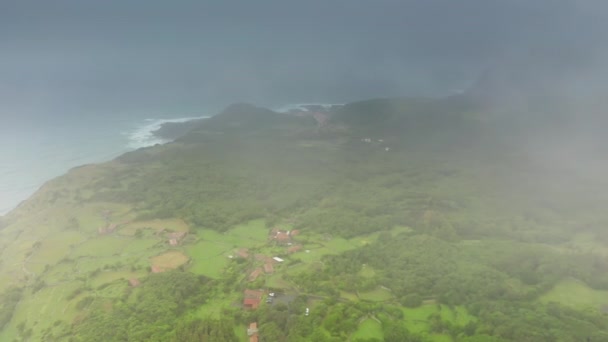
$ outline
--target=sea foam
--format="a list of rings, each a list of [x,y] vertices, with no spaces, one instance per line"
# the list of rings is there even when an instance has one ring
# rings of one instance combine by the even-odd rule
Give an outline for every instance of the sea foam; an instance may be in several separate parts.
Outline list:
[[[201,119],[208,118],[208,116],[200,116],[198,117],[188,117],[172,119],[146,119],[144,124],[131,131],[126,133],[128,140],[128,147],[134,149],[152,146],[158,144],[164,144],[170,142],[170,139],[164,139],[156,135],[154,132],[161,128],[162,125],[166,123],[181,123]]]

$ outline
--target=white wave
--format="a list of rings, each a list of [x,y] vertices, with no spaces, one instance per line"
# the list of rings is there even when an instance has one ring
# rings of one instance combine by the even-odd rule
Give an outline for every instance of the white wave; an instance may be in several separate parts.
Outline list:
[[[311,106],[319,106],[326,110],[328,110],[335,106],[342,106],[345,104],[336,104],[316,103],[302,103],[298,104],[290,104],[284,105],[280,107],[274,108],[273,110],[280,113],[287,113],[295,111],[301,111],[306,112],[310,111],[310,109],[306,107]]]
[[[166,123],[181,123],[201,119],[208,118],[208,116],[200,116],[198,117],[188,117],[172,119],[146,119],[145,124],[126,134],[128,138],[128,147],[134,149],[151,146],[158,144],[164,144],[172,141],[168,139],[163,139],[155,135],[154,132],[161,128],[162,125]]]

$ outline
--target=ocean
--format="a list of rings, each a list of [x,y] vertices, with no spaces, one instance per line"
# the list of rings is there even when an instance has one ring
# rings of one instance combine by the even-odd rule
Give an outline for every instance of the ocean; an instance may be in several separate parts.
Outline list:
[[[90,115],[85,118],[63,117],[59,116],[49,120],[11,120],[10,125],[6,124],[0,128],[0,215],[4,215],[35,192],[45,182],[63,174],[72,168],[81,165],[108,161],[126,152],[140,148],[168,142],[151,133],[167,122],[183,122],[207,116],[187,116],[183,117],[167,115],[160,117],[145,118],[140,115],[110,117],[102,115],[94,116]]]
[[[47,181],[63,174],[72,168],[81,165],[108,161],[126,152],[140,148],[170,142],[155,136],[152,132],[158,129],[165,122],[183,122],[209,116],[185,115],[148,115],[140,113],[107,116],[102,113],[84,117],[65,115],[45,119],[24,119],[14,118],[7,124],[0,126],[0,215],[4,215],[25,200]],[[328,109],[331,104],[307,103],[305,104],[288,104],[272,107],[274,111],[285,112],[296,110],[307,110],[306,106],[320,106]]]

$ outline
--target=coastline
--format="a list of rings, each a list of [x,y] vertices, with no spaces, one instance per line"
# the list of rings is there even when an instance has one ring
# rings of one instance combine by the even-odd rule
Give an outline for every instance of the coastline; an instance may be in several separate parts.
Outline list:
[[[190,121],[203,119],[209,116],[173,118],[171,119],[147,119],[137,118],[111,121],[99,120],[106,123],[99,126],[95,121],[96,131],[86,130],[92,122],[83,122],[60,131],[56,131],[56,126],[50,129],[40,128],[38,135],[34,136],[33,142],[23,143],[23,148],[17,153],[8,147],[16,141],[8,140],[3,144],[9,157],[2,161],[0,176],[0,218],[5,217],[22,203],[27,200],[49,181],[63,175],[71,169],[86,165],[103,163],[114,159],[128,152],[158,144],[166,144],[176,139],[180,131],[174,131],[175,127],[187,127],[192,125]],[[70,127],[68,121],[61,127]]]

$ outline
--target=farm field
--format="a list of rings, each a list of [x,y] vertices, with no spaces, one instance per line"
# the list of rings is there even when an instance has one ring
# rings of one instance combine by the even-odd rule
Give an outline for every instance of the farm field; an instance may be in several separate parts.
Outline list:
[[[539,300],[546,303],[555,302],[577,309],[596,309],[602,307],[608,307],[608,291],[596,290],[591,288],[579,280],[570,278],[562,281],[557,284],[551,290],[540,297]]]

